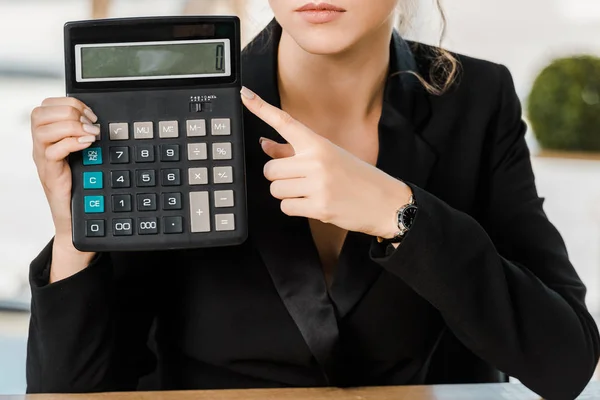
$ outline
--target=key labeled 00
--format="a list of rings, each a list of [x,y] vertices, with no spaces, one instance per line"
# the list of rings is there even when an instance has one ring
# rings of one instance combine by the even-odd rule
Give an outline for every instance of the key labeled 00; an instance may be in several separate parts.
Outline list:
[[[113,234],[116,236],[129,236],[133,235],[133,231],[132,220],[130,219],[114,219],[113,222]]]

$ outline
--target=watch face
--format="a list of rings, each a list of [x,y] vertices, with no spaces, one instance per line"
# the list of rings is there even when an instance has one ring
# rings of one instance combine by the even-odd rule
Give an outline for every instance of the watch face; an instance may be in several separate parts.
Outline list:
[[[415,206],[408,206],[404,211],[401,216],[401,221],[404,226],[408,229],[412,226],[417,213],[417,207]]]

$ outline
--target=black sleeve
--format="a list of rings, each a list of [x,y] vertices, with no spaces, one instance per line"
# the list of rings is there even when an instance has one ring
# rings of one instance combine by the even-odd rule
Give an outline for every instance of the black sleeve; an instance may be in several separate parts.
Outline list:
[[[144,265],[145,257],[116,257],[108,253],[99,253],[87,268],[70,277],[48,285],[49,268],[51,261],[53,240],[51,241],[30,265],[30,283],[32,292],[30,325],[27,352],[26,375],[28,393],[79,393],[105,391],[135,390],[140,377],[152,371],[155,366],[155,358],[147,346],[148,334],[156,308],[152,293],[153,272],[150,265]],[[143,268],[145,273],[138,273]]]
[[[549,399],[573,399],[583,390],[593,375],[599,356],[599,338],[597,328],[585,305],[586,289],[569,260],[565,244],[558,231],[548,219],[543,209],[543,198],[538,197],[528,148],[524,138],[526,127],[522,119],[521,108],[510,73],[504,66],[499,66],[503,85],[498,117],[492,132],[493,148],[485,181],[486,202],[484,216],[477,219],[452,207],[441,199],[409,182],[419,209],[414,224],[400,246],[390,254],[374,242],[370,256],[384,268],[402,279],[420,295],[438,309],[454,334],[473,352],[500,370],[518,379],[532,390]]]

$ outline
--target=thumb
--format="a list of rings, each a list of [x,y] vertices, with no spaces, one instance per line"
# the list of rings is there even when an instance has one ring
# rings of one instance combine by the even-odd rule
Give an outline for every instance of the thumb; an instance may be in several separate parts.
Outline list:
[[[284,144],[278,143],[270,139],[265,138],[261,136],[259,142],[264,152],[272,158],[274,159],[285,158],[291,157],[295,155],[295,151],[291,145],[286,143]]]

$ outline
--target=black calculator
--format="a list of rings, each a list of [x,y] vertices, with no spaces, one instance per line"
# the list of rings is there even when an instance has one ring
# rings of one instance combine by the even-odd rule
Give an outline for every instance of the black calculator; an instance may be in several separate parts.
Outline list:
[[[65,23],[66,94],[85,102],[99,118],[97,122],[101,132],[98,140],[85,150],[70,155],[69,162],[72,172],[72,229],[74,246],[81,251],[129,251],[179,249],[236,245],[247,239],[247,213],[241,89],[240,22],[236,16],[182,16],[178,17],[151,17],[78,21]]]

